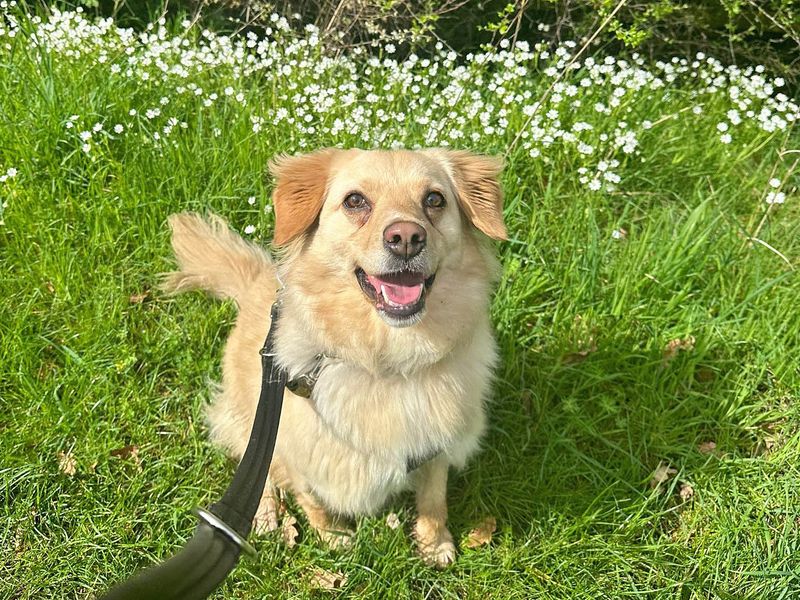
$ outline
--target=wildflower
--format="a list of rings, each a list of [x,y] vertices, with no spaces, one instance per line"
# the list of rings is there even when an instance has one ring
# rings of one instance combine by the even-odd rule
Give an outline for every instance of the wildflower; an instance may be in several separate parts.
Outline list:
[[[775,178],[771,178],[768,183],[769,183],[769,186],[776,189],[780,187],[781,183],[780,179]]]
[[[248,197],[247,201],[249,205],[254,205],[256,202],[256,198],[255,196],[252,196]]]
[[[245,234],[249,235],[253,234],[256,230],[255,226],[251,225],[247,225],[244,230]]]
[[[783,192],[769,192],[766,197],[766,203],[771,205],[774,204],[783,204],[786,196]]]
[[[123,133],[124,129],[124,126],[121,124],[115,124],[113,129],[115,133],[119,134]]]
[[[730,134],[726,133],[720,136],[720,141],[724,144],[730,144],[732,140],[732,136]]]

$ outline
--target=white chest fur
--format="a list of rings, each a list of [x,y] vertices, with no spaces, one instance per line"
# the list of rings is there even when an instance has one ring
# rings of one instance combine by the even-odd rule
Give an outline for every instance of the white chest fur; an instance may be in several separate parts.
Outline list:
[[[303,477],[311,490],[333,510],[347,514],[369,513],[379,509],[389,496],[408,485],[407,461],[442,453],[453,466],[461,467],[477,448],[485,426],[484,402],[488,391],[496,351],[489,327],[486,323],[476,329],[463,345],[454,347],[438,361],[407,373],[377,370],[342,359],[326,359],[310,401],[288,394],[278,445],[280,452],[284,435],[303,436],[303,443],[291,442],[292,454],[284,457],[294,472]],[[292,376],[307,370],[320,350],[309,336],[292,336],[293,344],[283,347],[278,339],[279,360]]]

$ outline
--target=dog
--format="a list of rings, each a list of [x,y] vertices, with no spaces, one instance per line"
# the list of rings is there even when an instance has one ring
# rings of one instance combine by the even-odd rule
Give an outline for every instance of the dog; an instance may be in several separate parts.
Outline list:
[[[419,553],[427,564],[442,568],[454,561],[457,551],[447,525],[446,487],[449,467],[461,468],[476,451],[486,427],[486,403],[497,356],[489,314],[490,293],[500,271],[492,239],[506,240],[499,159],[463,151],[441,149],[393,150],[326,149],[303,155],[278,157],[269,164],[276,181],[273,197],[275,224],[273,243],[280,255],[275,263],[263,249],[240,238],[220,217],[183,213],[169,217],[178,270],[165,275],[163,287],[172,294],[196,288],[235,301],[239,313],[224,350],[222,380],[207,413],[212,439],[239,460],[246,447],[260,394],[260,350],[270,325],[270,307],[278,296],[281,303],[274,344],[278,363],[292,380],[312,382],[304,394],[286,390],[273,460],[254,524],[257,533],[277,528],[281,490],[292,493],[318,535],[334,547],[349,542],[348,518],[377,512],[394,493],[415,489],[417,516],[413,532]]]

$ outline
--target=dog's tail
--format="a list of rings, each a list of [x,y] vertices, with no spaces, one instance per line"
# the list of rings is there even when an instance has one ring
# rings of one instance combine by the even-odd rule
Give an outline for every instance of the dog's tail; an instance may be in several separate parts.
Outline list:
[[[264,250],[246,241],[233,231],[221,217],[211,214],[206,219],[195,213],[184,212],[172,215],[168,219],[172,232],[172,245],[180,270],[164,274],[160,287],[166,292],[175,294],[194,289],[204,290],[218,297],[235,299],[240,308],[254,289],[278,289],[273,261]]]

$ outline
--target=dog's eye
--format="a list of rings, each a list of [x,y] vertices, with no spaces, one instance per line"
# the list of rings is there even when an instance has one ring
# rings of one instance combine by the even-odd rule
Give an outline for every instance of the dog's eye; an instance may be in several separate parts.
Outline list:
[[[343,206],[347,209],[352,210],[359,210],[364,209],[369,207],[368,203],[365,197],[358,193],[352,193],[347,196],[343,202]]]
[[[431,192],[425,197],[424,204],[426,208],[434,208],[438,209],[442,208],[446,205],[446,201],[442,194],[438,192]]]

